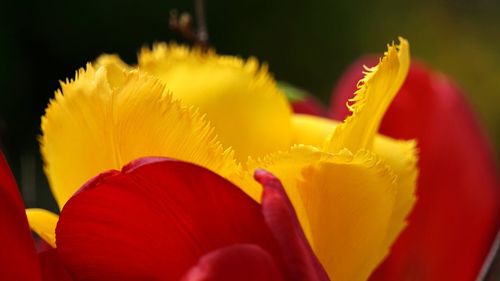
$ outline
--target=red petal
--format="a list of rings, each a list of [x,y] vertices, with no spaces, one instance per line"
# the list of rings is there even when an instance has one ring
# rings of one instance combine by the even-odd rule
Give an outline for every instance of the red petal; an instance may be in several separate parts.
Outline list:
[[[160,158],[144,158],[131,163],[118,172],[111,172],[92,180],[77,194],[71,198],[62,210],[56,232],[58,250],[70,273],[79,280],[143,280],[148,279],[177,280],[204,255],[219,248],[238,243],[257,244],[277,260],[281,259],[273,237],[265,223],[258,204],[231,183],[210,171],[192,164]]]
[[[41,266],[42,272],[42,280],[47,281],[70,281],[72,280],[66,270],[63,266],[61,262],[56,249],[50,247],[50,249],[43,251],[38,254]]]
[[[405,139],[416,138],[419,144],[420,156],[419,164],[420,170],[417,194],[419,199],[409,220],[409,226],[398,239],[390,256],[373,276],[372,280],[475,280],[500,225],[500,187],[492,158],[493,154],[487,139],[470,108],[458,88],[443,75],[431,72],[420,64],[413,62],[408,77],[381,124],[381,132],[392,137]],[[357,81],[361,76],[361,65],[367,61],[362,59],[341,78],[334,94],[336,103],[332,105],[332,112],[335,117],[341,119],[346,98],[351,96]]]
[[[0,241],[2,241],[2,247],[0,255],[0,280],[11,280],[28,281],[40,280],[40,269],[33,238],[32,238],[25,212],[23,203],[13,176],[5,159],[0,151]]]
[[[228,247],[217,249],[203,256],[200,260],[197,265],[191,268],[182,281],[223,281],[227,280],[250,281],[277,281],[284,280],[278,268],[273,259],[268,253],[258,246],[249,244],[237,244]]]
[[[314,254],[303,232],[293,207],[287,196],[285,191],[280,181],[274,176],[268,172],[263,170],[257,170],[254,175],[255,179],[263,185],[264,189],[262,197],[262,209],[265,219],[278,242],[281,248],[285,261],[285,266],[287,274],[287,280],[294,280],[301,281],[305,280],[312,281],[325,281],[329,280],[328,276]]]

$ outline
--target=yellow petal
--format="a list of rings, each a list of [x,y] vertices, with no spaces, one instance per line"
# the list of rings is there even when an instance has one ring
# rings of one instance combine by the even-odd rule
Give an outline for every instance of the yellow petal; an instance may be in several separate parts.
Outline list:
[[[55,234],[55,230],[58,220],[58,215],[46,210],[42,209],[34,208],[26,209],[26,213],[30,227],[37,235],[54,248],[56,247],[55,238],[56,240]]]
[[[392,214],[387,237],[387,243],[392,244],[396,239],[399,234],[407,224],[406,220],[415,203],[416,199],[415,194],[418,174],[417,159],[417,154],[416,142],[413,140],[406,141],[402,140],[397,140],[380,135],[375,138],[374,145],[374,150],[376,154],[388,164],[397,176],[395,192],[396,196],[395,206]]]
[[[304,145],[295,145],[288,151],[274,153],[258,159],[250,158],[246,165],[247,168],[251,173],[260,167],[271,172],[279,178],[286,190],[289,198],[294,206],[297,215],[300,219],[301,225],[306,235],[306,237],[311,238],[312,236],[309,225],[308,220],[302,200],[301,194],[298,189],[298,179],[300,179],[301,172],[305,165],[318,162],[325,154],[315,147]]]
[[[111,85],[123,85],[125,77],[124,72],[132,70],[132,68],[120,59],[118,55],[114,54],[104,54],[99,56],[93,64],[94,69],[98,69],[101,67],[105,67],[107,71],[107,79]]]
[[[333,159],[305,167],[302,173],[303,180],[299,184],[305,206],[308,216],[314,243],[314,251],[324,266],[332,280],[348,280],[357,281],[366,280],[369,275],[386,255],[390,246],[387,242],[386,236],[394,206],[395,197],[394,190],[394,176],[388,168],[373,155],[366,153],[358,153],[347,161],[341,159]]]
[[[334,153],[345,147],[351,151],[357,151],[361,149],[370,149],[383,117],[388,107],[399,90],[407,75],[409,68],[410,61],[409,50],[409,43],[404,39],[400,37],[400,45],[390,45],[386,53],[377,66],[366,69],[365,76],[358,84],[358,89],[355,94],[354,98],[349,101],[354,103],[348,107],[352,111],[352,115],[346,118],[343,124],[337,127],[325,146],[325,150]]]
[[[112,72],[113,78],[109,80],[107,67],[101,67],[96,71],[89,64],[86,70],[81,69],[74,81],[63,83],[61,88],[50,103],[42,120],[41,150],[45,163],[45,170],[56,200],[61,208],[78,188],[90,178],[108,169],[120,169],[123,165],[136,158],[148,156],[159,156],[170,157],[195,163],[208,168],[240,185],[241,175],[240,167],[236,164],[231,149],[224,150],[216,139],[212,128],[197,111],[182,105],[177,101],[173,101],[171,95],[166,92],[162,83],[152,77],[133,71],[123,71],[121,79],[118,72]],[[257,199],[261,190],[255,185],[253,190],[245,190]]]
[[[214,126],[219,139],[224,146],[234,148],[236,158],[245,163],[248,156],[259,157],[278,150],[284,150],[289,148],[291,131],[290,118],[291,111],[286,98],[268,72],[266,66],[259,66],[257,59],[251,58],[246,61],[236,57],[216,55],[212,50],[204,53],[197,49],[191,50],[185,47],[175,45],[157,44],[152,50],[144,49],[140,52],[138,65],[139,69],[145,71],[162,80],[173,93],[174,97],[181,99],[186,104],[197,106],[203,114],[207,114],[207,118]]]
[[[365,280],[387,253],[391,242],[387,237],[395,207],[396,193],[396,177],[388,166],[374,154],[361,151],[353,155],[346,149],[337,154],[324,153],[311,146],[298,145],[293,147],[290,151],[276,154],[260,160],[250,162],[247,166],[264,168],[275,174],[283,183],[313,249],[332,280]]]
[[[292,144],[303,144],[312,145],[318,147],[318,148],[322,147],[325,142],[330,135],[340,123],[340,122],[333,120],[315,116],[304,114],[292,114]]]
[[[412,140],[407,141],[395,139],[378,134],[374,138],[373,152],[379,156],[393,171],[397,177],[395,192],[396,192],[396,206],[391,219],[388,241],[394,241],[397,236],[406,224],[406,218],[415,202],[415,191],[418,172],[416,142]],[[292,134],[294,144],[303,144],[321,147],[329,135],[341,123],[330,119],[308,115],[298,114],[294,114],[292,118]]]

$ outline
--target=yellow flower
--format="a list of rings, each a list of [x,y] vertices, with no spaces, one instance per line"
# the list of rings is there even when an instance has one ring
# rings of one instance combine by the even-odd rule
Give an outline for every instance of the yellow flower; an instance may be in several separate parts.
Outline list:
[[[259,200],[260,190],[250,177],[255,168],[266,168],[281,179],[292,202],[309,241],[332,280],[365,280],[386,255],[391,245],[405,225],[405,220],[415,201],[414,192],[417,173],[414,141],[400,141],[377,135],[378,128],[385,112],[406,77],[409,65],[409,45],[403,38],[399,45],[391,45],[377,66],[367,70],[350,107],[353,114],[342,123],[305,115],[291,114],[289,105],[264,66],[260,66],[254,58],[244,62],[240,58],[220,56],[211,51],[207,53],[174,45],[159,44],[140,52],[137,67],[128,66],[115,55],[101,56],[94,65],[80,71],[74,81],[64,83],[50,104],[42,121],[41,147],[51,188],[61,208],[71,195],[88,179],[105,170],[118,169],[130,160],[143,156],[163,156],[177,158],[202,165],[233,181],[253,198]],[[58,218],[42,210],[30,210],[28,214],[31,227],[45,239],[55,239],[50,234]]]
[[[160,43],[155,45],[152,49],[143,48],[139,54],[137,68],[160,79],[172,93],[173,97],[181,100],[184,104],[196,106],[207,118],[214,127],[217,136],[224,147],[232,147],[238,160],[245,162],[248,156],[259,157],[275,151],[288,148],[291,143],[291,110],[286,98],[278,88],[273,78],[269,75],[266,64],[261,66],[255,58],[251,58],[246,61],[236,57],[216,55],[211,49],[207,54],[198,49],[191,50],[187,47]],[[97,63],[117,68],[124,67],[124,63],[114,56],[102,56]]]

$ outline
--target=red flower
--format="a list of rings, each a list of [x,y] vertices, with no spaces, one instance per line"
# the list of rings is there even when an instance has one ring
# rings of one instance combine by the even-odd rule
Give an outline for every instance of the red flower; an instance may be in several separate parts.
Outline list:
[[[4,246],[0,264],[0,280],[40,280],[44,272],[43,280],[68,280],[65,270],[76,280],[315,280],[328,280],[327,276],[314,255],[302,232],[293,209],[278,179],[263,170],[256,171],[255,177],[263,186],[262,205],[258,204],[237,187],[222,177],[204,168],[189,163],[162,158],[142,158],[129,163],[120,171],[111,171],[103,173],[89,181],[69,200],[62,210],[56,230],[56,248],[37,255],[29,230],[22,202],[5,160],[0,156],[0,216],[1,220],[0,239],[11,242]]]
[[[417,193],[418,200],[414,209],[409,218],[409,225],[396,242],[390,255],[372,276],[371,280],[474,280],[478,274],[500,226],[500,189],[490,146],[473,113],[455,84],[444,76],[426,69],[422,64],[413,61],[406,81],[387,112],[380,128],[380,133],[396,138],[417,140],[420,153],[419,167],[420,171]],[[370,57],[361,59],[353,64],[341,78],[333,92],[331,108],[331,117],[341,120],[349,113],[345,105],[348,98],[352,97],[357,82],[362,76],[362,64],[370,66],[376,63],[375,59]]]

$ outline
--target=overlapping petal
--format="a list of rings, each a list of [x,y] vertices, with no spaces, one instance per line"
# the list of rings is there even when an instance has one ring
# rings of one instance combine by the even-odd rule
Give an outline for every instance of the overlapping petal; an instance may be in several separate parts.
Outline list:
[[[416,142],[413,140],[397,140],[377,133],[374,139],[372,151],[386,164],[390,167],[397,178],[395,190],[396,195],[395,204],[396,204],[392,219],[390,235],[388,237],[388,241],[393,241],[400,232],[406,225],[405,219],[415,202],[415,184],[417,180],[418,172],[416,168],[417,162],[417,153]],[[303,144],[321,147],[327,141],[329,136],[341,122],[333,120],[315,116],[299,114],[294,114],[292,121],[293,141],[296,144]]]
[[[257,157],[282,149],[287,149],[290,144],[290,118],[291,110],[286,98],[268,72],[266,65],[260,65],[254,57],[245,61],[237,57],[216,55],[213,51],[204,52],[198,49],[192,49],[172,44],[155,44],[152,49],[143,49],[140,53],[138,59],[138,68],[162,80],[173,93],[174,97],[180,99],[184,104],[197,106],[215,127],[215,131],[224,147],[233,147],[236,156],[240,161],[245,162],[248,156]]]
[[[81,280],[132,280],[145,279],[178,280],[192,266],[197,263],[198,258],[211,251],[237,243],[255,244],[263,249],[277,261],[277,266],[282,267],[281,258],[273,237],[264,221],[258,204],[231,183],[210,171],[188,163],[162,159],[146,159],[135,161],[123,168],[121,172],[112,172],[91,180],[63,208],[57,228],[57,248],[70,272]]]
[[[500,225],[500,189],[491,150],[488,141],[469,106],[465,101],[460,90],[447,78],[441,74],[433,72],[418,62],[413,62],[407,79],[381,123],[381,132],[395,138],[406,139],[414,138],[418,141],[420,174],[418,182],[418,201],[409,219],[409,226],[398,239],[390,256],[374,274],[371,280],[472,280],[476,279]],[[350,113],[344,109],[343,104],[361,76],[356,70],[363,64],[371,65],[377,62],[374,57],[365,57],[356,62],[347,70],[338,83],[333,94],[331,108],[333,118],[342,119]]]
[[[230,149],[224,150],[215,137],[213,129],[197,110],[182,105],[179,101],[174,101],[161,82],[147,75],[110,66],[103,66],[96,70],[89,64],[86,70],[81,69],[74,80],[62,84],[62,88],[51,102],[42,121],[41,151],[45,162],[45,169],[53,193],[60,207],[64,205],[68,198],[87,180],[100,172],[110,169],[118,169],[126,163],[139,157],[150,156],[166,156],[190,161],[208,168],[236,182],[240,180],[239,168],[233,157],[233,153]],[[255,189],[247,191],[258,199],[259,194]]]
[[[287,195],[281,181],[268,171],[259,169],[255,171],[254,178],[264,186],[264,191],[262,197],[262,210],[265,220],[275,237],[281,249],[285,262],[285,267],[287,280],[291,280],[328,281],[329,279],[326,272],[314,253],[304,233],[292,204]]]
[[[298,220],[279,180],[266,171],[260,171],[255,175],[264,187],[262,207],[232,183],[209,170],[197,165],[164,158],[141,158],[130,163],[119,172],[112,170],[96,176],[79,189],[64,207],[57,228],[57,248],[48,249],[36,254],[34,245],[16,186],[3,156],[0,160],[0,190],[4,215],[20,214],[21,220],[1,220],[2,228],[12,233],[0,232],[0,238],[10,245],[4,245],[2,259],[0,277],[7,280],[48,281],[93,280],[196,280],[292,280],[325,281],[329,280],[312,251],[302,231]],[[27,214],[53,219],[52,215],[44,210],[30,209]]]
[[[316,254],[332,279],[349,280],[364,280],[385,254],[390,244],[385,244],[386,234],[394,204],[395,197],[394,182],[395,178],[391,171],[373,155],[366,153],[353,155],[346,151],[336,155],[331,155],[320,151],[314,147],[302,146],[297,146],[287,152],[273,156],[252,164],[270,171],[282,180],[297,212],[300,221]]]
[[[262,206],[250,198],[240,189],[222,177],[200,166],[164,158],[142,158],[128,164],[120,171],[109,171],[98,176],[86,183],[68,202],[63,208],[57,228],[57,250],[65,265],[77,280],[177,280],[261,280],[290,280],[327,281],[327,277],[309,245],[279,180],[267,172],[261,171],[255,175],[264,187]]]
[[[292,202],[306,234],[316,254],[332,279],[347,280],[365,280],[387,254],[393,241],[405,225],[406,217],[413,206],[415,185],[417,172],[416,167],[415,143],[398,141],[376,136],[380,122],[386,109],[399,89],[407,73],[409,62],[409,48],[406,40],[402,39],[400,45],[391,45],[379,65],[368,71],[362,81],[351,106],[354,114],[343,123],[338,125],[330,121],[312,116],[294,115],[292,119],[292,142],[297,144],[287,151],[277,153],[255,160],[250,160],[247,165],[250,169],[260,167],[269,170],[281,179]]]

